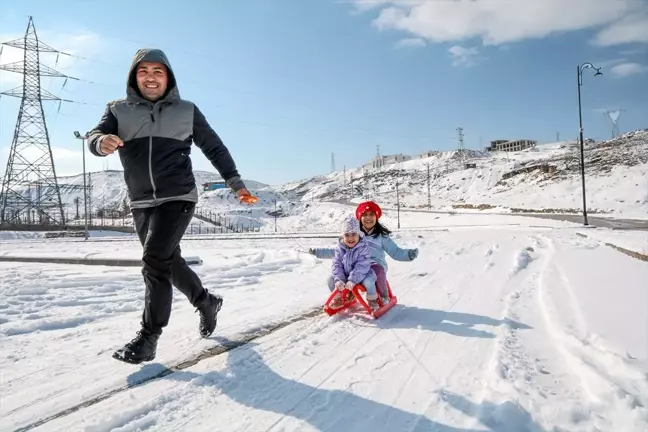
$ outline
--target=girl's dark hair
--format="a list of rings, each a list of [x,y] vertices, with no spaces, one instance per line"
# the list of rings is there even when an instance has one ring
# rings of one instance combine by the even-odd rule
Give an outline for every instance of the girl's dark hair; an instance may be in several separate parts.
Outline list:
[[[378,221],[376,221],[376,223],[370,236],[374,237],[378,237],[380,235],[389,236],[392,232]],[[361,224],[361,230],[367,234],[365,229]]]

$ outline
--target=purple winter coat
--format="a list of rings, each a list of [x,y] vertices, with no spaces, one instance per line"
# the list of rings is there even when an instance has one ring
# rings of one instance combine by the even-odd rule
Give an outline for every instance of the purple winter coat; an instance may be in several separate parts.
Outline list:
[[[369,246],[363,235],[357,244],[351,249],[346,246],[342,240],[339,241],[335,253],[332,266],[333,274],[335,281],[340,281],[345,282],[349,281],[355,284],[361,283],[368,275],[373,275],[375,280],[375,271],[370,267],[371,262]]]

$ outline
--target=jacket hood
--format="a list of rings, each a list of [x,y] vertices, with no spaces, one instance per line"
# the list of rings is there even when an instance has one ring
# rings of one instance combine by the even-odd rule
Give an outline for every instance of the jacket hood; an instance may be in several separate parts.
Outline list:
[[[156,62],[162,63],[166,66],[168,75],[168,82],[167,89],[164,96],[158,100],[176,101],[180,99],[179,91],[177,87],[175,76],[168,59],[164,52],[158,49],[139,49],[134,56],[128,72],[127,85],[126,91],[128,100],[137,101],[148,101],[148,99],[144,98],[139,91],[136,80],[136,70],[139,63],[143,61]]]

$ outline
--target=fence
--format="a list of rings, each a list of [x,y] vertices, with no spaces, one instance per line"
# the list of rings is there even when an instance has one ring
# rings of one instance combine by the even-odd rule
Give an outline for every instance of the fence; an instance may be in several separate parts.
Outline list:
[[[250,232],[260,232],[260,224],[256,223],[257,224],[234,223],[231,218],[226,217],[220,214],[209,211],[205,211],[201,209],[197,209],[193,216],[202,221],[212,224],[213,226],[208,226],[191,224],[186,231],[187,234],[218,233],[233,232],[237,233]],[[198,231],[194,232],[194,227],[196,227]]]

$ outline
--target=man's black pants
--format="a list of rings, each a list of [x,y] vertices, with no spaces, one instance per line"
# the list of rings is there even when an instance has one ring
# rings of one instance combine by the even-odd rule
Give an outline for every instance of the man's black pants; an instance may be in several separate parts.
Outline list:
[[[196,308],[207,298],[207,292],[204,288],[199,278],[182,257],[179,244],[193,216],[195,208],[195,203],[186,201],[171,201],[155,207],[139,209],[133,209],[135,228],[143,247],[142,272],[146,288],[144,310],[142,320],[143,328],[155,334],[161,334],[163,327],[167,326],[170,316],[173,296],[172,285],[179,289]]]

